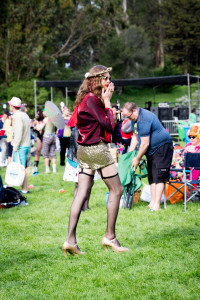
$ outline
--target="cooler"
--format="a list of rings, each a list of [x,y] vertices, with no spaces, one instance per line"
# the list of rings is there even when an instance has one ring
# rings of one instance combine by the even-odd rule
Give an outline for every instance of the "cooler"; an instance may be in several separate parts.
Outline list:
[[[190,139],[189,139],[187,134],[190,128],[190,126],[184,126],[185,138],[185,140],[186,144],[190,142]]]

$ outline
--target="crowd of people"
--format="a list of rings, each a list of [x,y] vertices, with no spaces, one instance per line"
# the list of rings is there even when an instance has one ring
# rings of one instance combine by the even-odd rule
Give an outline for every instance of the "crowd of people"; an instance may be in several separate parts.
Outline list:
[[[107,206],[107,225],[106,232],[102,240],[102,244],[106,251],[109,246],[116,252],[125,252],[130,250],[121,246],[116,236],[115,229],[120,199],[123,193],[123,188],[119,178],[117,167],[109,149],[108,144],[122,147],[122,154],[137,149],[137,154],[132,161],[132,169],[136,170],[144,154],[147,158],[148,178],[151,189],[151,201],[148,208],[152,211],[156,211],[160,209],[161,198],[165,184],[171,176],[170,169],[172,164],[173,150],[172,138],[155,115],[146,109],[140,108],[133,102],[126,102],[122,110],[118,100],[116,105],[111,105],[111,99],[115,87],[111,80],[111,68],[100,65],[92,67],[86,74],[77,94],[73,114],[67,106],[61,107],[65,125],[64,129],[57,128],[48,116],[45,109],[38,109],[35,120],[30,120],[26,108],[18,97],[13,97],[8,103],[10,107],[9,111],[5,111],[1,117],[0,126],[2,134],[0,140],[1,153],[0,158],[0,167],[4,167],[12,160],[17,161],[19,153],[20,162],[26,169],[30,155],[31,137],[33,134],[36,147],[32,175],[38,174],[38,166],[42,153],[45,165],[45,173],[50,173],[50,161],[52,166],[53,173],[57,172],[56,168],[57,160],[56,152],[58,141],[60,146],[60,165],[65,167],[63,180],[75,182],[74,197],[70,212],[67,238],[63,245],[63,250],[65,254],[69,253],[73,255],[84,254],[78,246],[76,238],[76,230],[81,212],[89,208],[89,198],[95,179],[101,178],[105,183],[109,191]],[[200,127],[191,125],[189,133],[190,143],[186,145],[184,152],[200,152]],[[21,193],[28,194],[28,177],[26,173],[22,186]],[[195,119],[193,115],[190,115],[190,122]]]
[[[60,166],[66,166],[66,158],[70,145],[70,137],[74,126],[70,125],[70,126],[67,125],[70,118],[71,117],[70,110],[66,105],[62,109],[62,113],[65,123],[65,129],[57,129],[47,116],[44,108],[38,108],[35,119],[30,120],[30,138],[35,141],[34,161],[32,171],[34,175],[38,174],[38,167],[41,155],[43,156],[45,163],[45,172],[50,173],[50,159],[52,163],[53,172],[56,173],[56,152],[59,147],[60,161]],[[10,110],[5,110],[0,117],[0,129],[2,134],[0,136],[0,167],[6,167],[11,160],[13,150],[12,135],[14,138],[14,128],[13,124],[14,116],[13,109],[19,112],[24,112],[27,116],[27,107],[21,103],[20,99],[14,96],[9,103]],[[121,110],[117,109],[115,105],[112,106],[113,116],[113,126],[114,130],[112,134],[112,142],[115,146],[123,144],[124,148],[123,153],[126,153],[131,140],[132,132],[133,132],[130,124],[128,131],[126,126],[126,130],[122,131],[124,121],[126,124],[127,120],[122,121]],[[15,136],[15,140],[21,140],[22,132],[17,130]]]
[[[44,107],[43,109],[39,108],[37,110],[36,116],[32,121],[30,118],[31,139],[34,139],[35,145],[35,154],[33,166],[33,174],[37,174],[40,157],[43,156],[45,160],[46,173],[50,173],[49,164],[49,160],[52,159],[53,172],[56,172],[56,152],[59,148],[60,163],[61,167],[66,165],[65,159],[67,155],[67,151],[70,146],[70,138],[73,126],[68,126],[67,124],[71,116],[70,109],[65,105],[62,109],[62,114],[65,121],[65,129],[57,129],[47,116]],[[20,112],[25,112],[27,115],[27,107],[22,104],[18,107],[11,104],[17,105],[13,99],[17,99],[21,100],[14,96],[10,102],[10,109],[4,111],[0,118],[0,129],[2,134],[0,136],[0,167],[6,167],[10,161],[12,156],[13,147],[11,142],[13,133],[13,128],[12,124],[13,116],[12,107],[19,109]],[[129,119],[123,120],[121,115],[119,119],[117,115],[121,114],[121,110],[116,109],[115,105],[112,106],[113,116],[113,126],[114,130],[112,134],[112,145],[124,145],[123,153],[126,153],[131,141],[132,132],[131,123],[128,128],[126,123]],[[123,125],[126,124],[126,129]],[[59,147],[57,145],[59,142]]]

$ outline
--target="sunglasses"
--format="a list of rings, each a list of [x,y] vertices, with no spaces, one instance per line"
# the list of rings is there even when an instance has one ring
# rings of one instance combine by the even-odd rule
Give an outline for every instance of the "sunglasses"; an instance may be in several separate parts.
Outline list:
[[[189,136],[189,139],[195,139],[197,137],[195,136]]]
[[[111,77],[109,76],[105,76],[101,78],[104,79],[106,82],[107,80],[111,81]]]

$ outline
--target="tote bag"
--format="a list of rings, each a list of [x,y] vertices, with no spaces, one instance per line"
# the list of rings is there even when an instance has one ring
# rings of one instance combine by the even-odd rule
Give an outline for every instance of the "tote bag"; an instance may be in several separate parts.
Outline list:
[[[25,167],[22,165],[20,163],[19,153],[17,151],[18,158],[18,162],[14,162],[13,159],[13,155],[11,161],[8,165],[6,170],[5,179],[6,184],[7,184],[10,186],[22,186],[24,180],[25,174]]]
[[[65,124],[63,135],[63,137],[70,137],[71,135],[71,127],[70,127],[66,125]]]

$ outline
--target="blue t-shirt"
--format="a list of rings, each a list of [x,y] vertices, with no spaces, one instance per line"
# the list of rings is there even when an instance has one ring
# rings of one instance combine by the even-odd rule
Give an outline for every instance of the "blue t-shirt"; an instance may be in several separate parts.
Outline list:
[[[147,150],[146,155],[148,157],[152,155],[155,151],[163,145],[167,143],[172,143],[172,139],[170,135],[163,126],[155,114],[145,109],[141,108],[139,108],[139,113],[138,118],[136,122],[132,121],[133,132],[134,131],[138,136],[139,144],[140,146],[141,141],[140,137],[145,137],[149,136],[150,138],[150,144]],[[137,130],[135,127],[135,122],[137,125]]]

